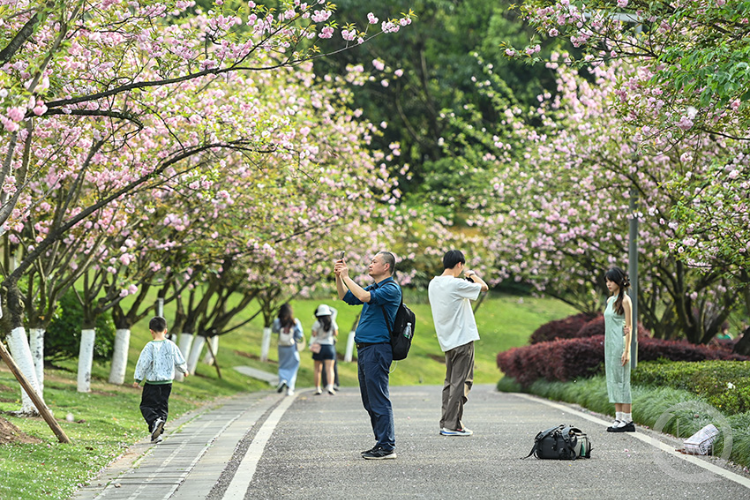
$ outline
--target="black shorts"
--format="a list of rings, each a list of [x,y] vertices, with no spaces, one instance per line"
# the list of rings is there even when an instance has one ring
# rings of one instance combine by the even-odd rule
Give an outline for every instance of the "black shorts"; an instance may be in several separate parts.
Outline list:
[[[336,354],[335,349],[333,345],[324,345],[320,344],[320,351],[317,353],[313,353],[312,359],[318,361],[329,360],[333,360],[336,358]]]

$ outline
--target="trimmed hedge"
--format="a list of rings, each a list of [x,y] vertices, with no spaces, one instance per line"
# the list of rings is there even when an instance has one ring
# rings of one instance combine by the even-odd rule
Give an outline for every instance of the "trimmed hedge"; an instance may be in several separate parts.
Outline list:
[[[557,339],[561,339],[574,338],[584,325],[596,317],[594,315],[582,313],[567,317],[560,320],[555,320],[541,325],[530,337],[529,343],[533,345],[538,343],[551,341]]]
[[[731,415],[750,411],[750,361],[707,361],[699,363],[685,362],[671,362],[667,363],[658,361],[640,364],[637,370],[633,371],[631,378],[632,384],[647,385],[657,387],[671,387],[675,389],[685,390],[706,399],[706,401],[726,414]]]
[[[600,372],[604,362],[604,336],[601,335],[587,338],[563,339],[510,349],[497,355],[497,364],[501,371],[514,379],[525,388],[538,379],[566,381],[590,377]],[[638,342],[638,361],[654,361],[660,359],[679,361],[727,360],[748,361],[750,357],[735,354],[720,346],[695,345],[685,341],[669,341],[646,338]]]
[[[524,387],[528,387],[532,383],[539,379],[567,381],[582,377],[586,378],[594,375],[599,372],[604,360],[604,337],[599,335],[594,337],[574,339],[560,339],[512,349],[499,353],[497,357],[497,365],[506,375],[513,378]]]

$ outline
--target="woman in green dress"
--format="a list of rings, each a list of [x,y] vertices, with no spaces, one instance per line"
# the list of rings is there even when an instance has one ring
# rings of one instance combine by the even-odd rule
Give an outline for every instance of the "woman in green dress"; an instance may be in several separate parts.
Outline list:
[[[630,387],[630,352],[632,325],[632,303],[630,298],[625,292],[630,285],[629,278],[623,270],[614,266],[605,273],[606,285],[611,294],[607,301],[607,305],[604,313],[605,325],[605,365],[607,388],[610,402],[615,404],[616,420],[606,431],[610,432],[634,432],[635,428],[632,418],[632,403]]]

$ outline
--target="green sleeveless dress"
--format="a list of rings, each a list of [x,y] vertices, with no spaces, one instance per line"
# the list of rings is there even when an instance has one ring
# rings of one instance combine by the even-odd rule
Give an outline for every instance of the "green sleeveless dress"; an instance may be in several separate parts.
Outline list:
[[[610,403],[632,404],[630,384],[631,363],[622,366],[621,358],[624,351],[624,336],[625,316],[616,314],[614,307],[615,297],[610,297],[607,301],[607,305],[604,312],[605,326],[605,364],[606,380],[609,399]]]

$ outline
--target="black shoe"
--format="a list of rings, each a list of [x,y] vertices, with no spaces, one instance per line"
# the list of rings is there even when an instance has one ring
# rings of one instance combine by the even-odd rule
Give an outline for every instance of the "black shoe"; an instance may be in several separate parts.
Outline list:
[[[362,454],[362,458],[370,460],[378,460],[393,459],[398,458],[394,450],[385,450],[381,447],[377,447]]]
[[[372,452],[378,448],[378,446],[377,445],[372,448],[361,452],[361,455],[364,456],[364,455]]]
[[[151,434],[151,442],[155,442],[159,436],[163,433],[165,422],[163,419],[159,418],[155,421],[153,428],[153,430]]]
[[[606,430],[609,432],[635,432],[636,430],[633,422],[630,422],[622,426],[616,427],[611,427]]]
[[[277,393],[281,393],[287,387],[287,383],[285,381],[281,381],[277,387]]]

